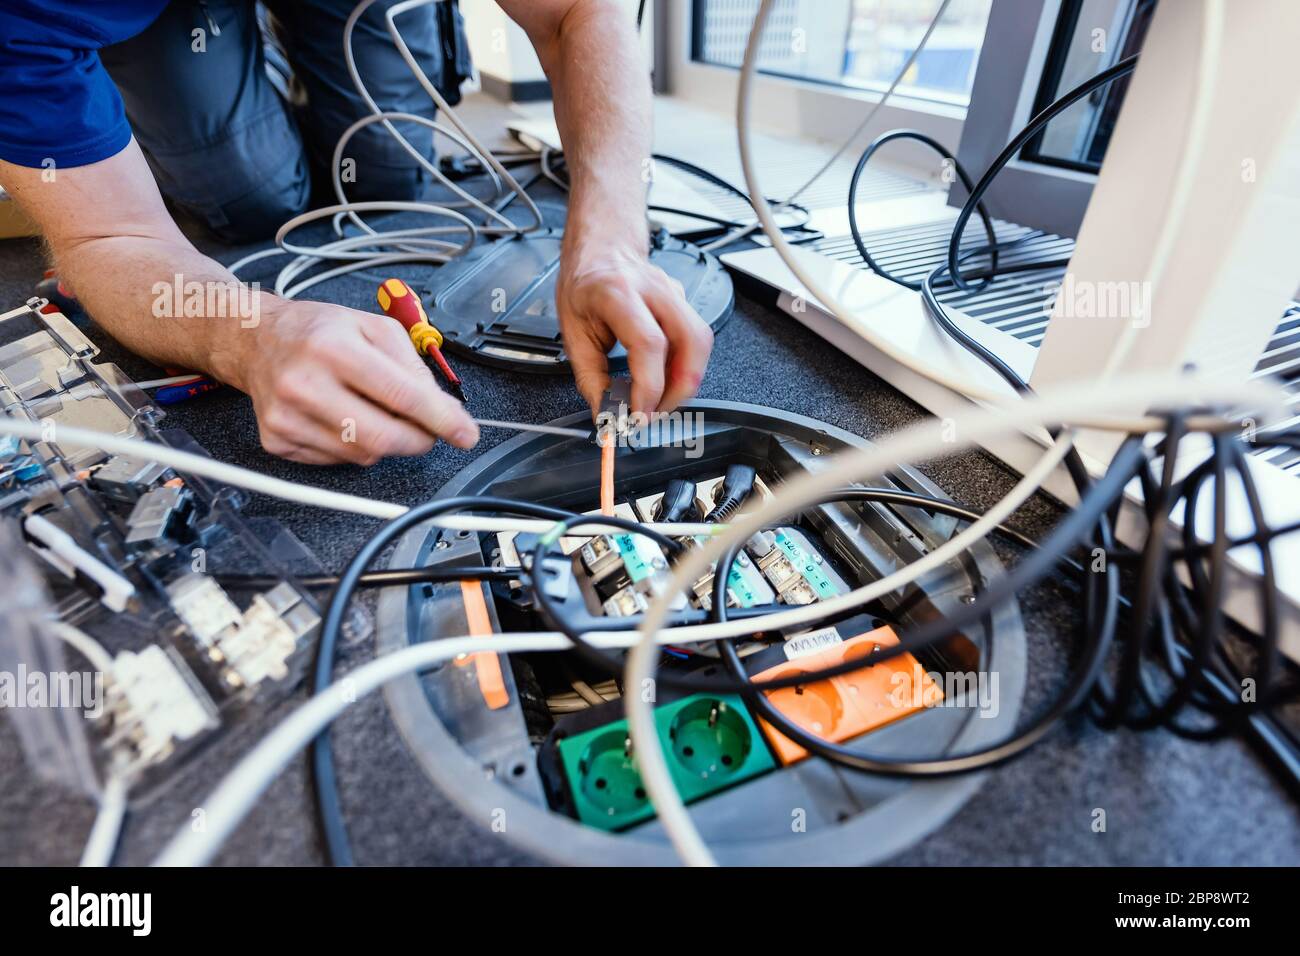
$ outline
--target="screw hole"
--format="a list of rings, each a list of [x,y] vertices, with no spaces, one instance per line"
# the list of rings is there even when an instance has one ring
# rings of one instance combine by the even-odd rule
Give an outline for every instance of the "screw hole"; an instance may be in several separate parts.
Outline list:
[[[607,781],[603,778],[597,778],[595,782],[596,789],[602,790],[607,787]]]
[[[694,755],[694,751],[692,747],[687,746],[683,748],[683,754],[687,757],[691,757]]]
[[[511,773],[516,777],[520,777],[524,775],[526,771],[526,766],[522,763],[518,763],[513,766]]]
[[[727,754],[723,754],[721,758],[722,763],[727,766],[732,765],[734,761],[731,755]]]

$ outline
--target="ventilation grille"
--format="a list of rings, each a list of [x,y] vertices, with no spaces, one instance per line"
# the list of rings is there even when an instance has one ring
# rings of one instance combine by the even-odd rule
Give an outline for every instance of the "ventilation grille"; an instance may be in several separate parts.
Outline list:
[[[934,284],[939,301],[1037,347],[1045,334],[1055,289],[1066,271],[1064,266],[1003,276],[978,292],[964,293],[945,279]],[[901,280],[918,283],[945,260],[953,222],[941,221],[862,234],[864,244],[882,269]],[[994,219],[995,233],[999,243],[1017,243],[1000,257],[999,266],[1023,265],[1066,258],[1073,252],[1074,240]],[[850,236],[824,239],[813,246],[816,251],[843,262],[860,266],[865,264]],[[971,225],[960,247],[965,252],[987,243],[983,228]],[[964,269],[974,270],[988,263],[982,256],[963,262]]]
[[[1291,304],[1258,364],[1253,377],[1276,376],[1283,384],[1288,396],[1287,402],[1291,417],[1273,428],[1262,430],[1266,433],[1300,425],[1300,299]],[[1287,448],[1259,450],[1255,455],[1294,474],[1300,474],[1300,451]]]
[[[1056,286],[1063,280],[1065,267],[1001,276],[981,292],[963,293],[946,280],[935,283],[936,293],[941,302],[1038,348],[1047,330]],[[862,234],[865,245],[883,269],[908,282],[918,282],[945,260],[952,226],[951,220]],[[1300,300],[1289,307],[1256,367],[1253,377],[1277,376],[1287,392],[1293,417],[1266,432],[1300,425]],[[1068,257],[1075,246],[1071,239],[995,219],[995,233],[1000,243],[1017,242],[1017,246],[1003,255],[1000,264],[1021,265]],[[865,265],[850,236],[824,239],[813,246],[816,251],[843,262],[860,266]],[[1253,454],[1289,472],[1300,474],[1300,449],[1261,449]],[[963,251],[985,244],[984,230],[972,224],[962,244]],[[974,257],[966,267],[972,269],[988,262]]]

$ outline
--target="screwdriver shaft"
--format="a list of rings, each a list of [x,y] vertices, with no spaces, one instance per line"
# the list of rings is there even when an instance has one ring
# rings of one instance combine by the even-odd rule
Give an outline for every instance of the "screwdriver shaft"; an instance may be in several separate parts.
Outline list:
[[[477,418],[475,420],[479,426],[556,435],[578,438],[585,440],[590,438],[592,433],[590,429],[585,430],[581,429],[539,424]]]

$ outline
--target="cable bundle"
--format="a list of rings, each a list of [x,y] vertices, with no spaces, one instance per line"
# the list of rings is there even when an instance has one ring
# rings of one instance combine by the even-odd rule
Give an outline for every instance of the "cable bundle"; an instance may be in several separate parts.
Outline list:
[[[347,273],[404,263],[440,264],[467,253],[480,237],[527,234],[542,227],[542,216],[536,205],[502,163],[465,126],[421,68],[395,24],[396,16],[441,0],[407,0],[386,10],[385,17],[391,40],[423,89],[450,123],[444,123],[415,114],[383,111],[372,97],[358,71],[351,42],[357,22],[376,0],[361,0],[344,25],[344,57],[352,83],[371,112],[349,126],[340,137],[332,157],[331,178],[337,204],[308,211],[282,224],[275,237],[276,247],[248,255],[229,267],[234,274],[255,261],[286,254],[296,257],[276,274],[274,293],[290,299],[317,284]],[[363,129],[376,124],[381,125],[426,172],[458,198],[445,202],[403,201],[352,202],[347,199],[341,176],[347,142]],[[451,140],[469,155],[490,180],[493,192],[487,203],[465,190],[403,136],[393,122],[415,123]],[[413,213],[450,220],[450,224],[382,230],[371,225],[360,214]],[[289,237],[300,227],[328,219],[337,239],[315,246],[292,242]],[[516,197],[523,202],[533,222],[520,226],[502,212]],[[309,275],[312,270],[327,262],[344,263]],[[481,214],[483,222],[475,222],[467,212]],[[344,224],[349,222],[356,231],[349,235]]]

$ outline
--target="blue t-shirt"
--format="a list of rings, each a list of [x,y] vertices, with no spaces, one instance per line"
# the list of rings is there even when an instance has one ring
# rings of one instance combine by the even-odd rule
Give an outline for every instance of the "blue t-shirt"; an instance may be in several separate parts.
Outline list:
[[[0,158],[20,166],[39,167],[52,160],[57,167],[83,166],[113,156],[127,146],[132,135],[118,91],[100,61],[98,50],[138,35],[158,17],[168,0],[81,0],[0,0]]]

